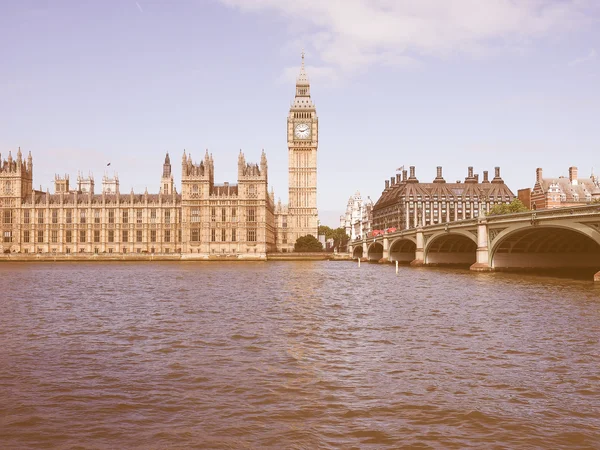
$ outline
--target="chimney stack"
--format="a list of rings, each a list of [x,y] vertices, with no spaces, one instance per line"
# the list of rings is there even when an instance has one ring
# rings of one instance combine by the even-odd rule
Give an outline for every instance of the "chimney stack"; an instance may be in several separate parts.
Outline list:
[[[407,180],[407,170],[403,170],[402,174],[402,178],[405,183]]]
[[[476,181],[476,180],[473,173],[473,168],[474,167],[470,166],[468,168],[468,174],[464,181],[466,183],[475,183]]]
[[[418,183],[418,180],[415,176],[415,166],[411,166],[409,167],[410,175],[407,181],[414,183]]]
[[[437,166],[436,177],[433,182],[436,183],[445,183],[445,180],[443,179],[442,172],[442,166]]]
[[[483,183],[489,183],[488,176],[488,171],[483,171]]]
[[[419,181],[415,175],[415,166],[411,166],[409,167],[410,171],[410,175],[408,178],[407,182],[410,183],[418,183]]]
[[[479,183],[479,174],[475,174],[474,176],[475,178],[475,182],[478,183]]]
[[[504,183],[504,182],[500,176],[500,167],[495,167],[495,175],[492,181],[492,183]]]
[[[396,174],[396,184],[399,184],[401,181],[401,174],[397,173],[399,174]]]
[[[385,188],[386,190],[389,189],[389,180],[386,179],[385,182]]]
[[[542,168],[537,168],[536,171],[536,182],[541,183],[543,178],[543,173]]]
[[[569,180],[572,186],[573,185],[577,185],[578,183],[578,172],[577,167],[570,167],[569,170]]]
[[[390,184],[392,187],[395,183],[395,177],[390,177]]]

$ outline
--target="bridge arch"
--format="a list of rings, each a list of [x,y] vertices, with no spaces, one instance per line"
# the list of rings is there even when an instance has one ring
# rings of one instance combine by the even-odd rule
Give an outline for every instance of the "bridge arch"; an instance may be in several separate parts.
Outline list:
[[[381,242],[379,242],[375,241],[369,245],[367,253],[367,257],[369,261],[378,261],[383,258],[383,246]]]
[[[468,232],[442,232],[434,235],[428,238],[424,246],[424,263],[430,265],[460,265],[469,266],[476,262],[476,253],[477,247],[476,236],[472,235]]]
[[[389,261],[397,261],[401,263],[409,263],[415,260],[416,250],[416,244],[415,240],[410,238],[404,237],[400,237],[390,242],[389,253]]]
[[[353,259],[360,258],[364,257],[363,256],[363,248],[361,244],[355,246],[352,253]]]
[[[490,253],[490,266],[495,269],[593,269],[600,270],[600,233],[589,226],[579,223],[554,223],[534,226],[526,225],[510,228],[502,232],[494,239]]]

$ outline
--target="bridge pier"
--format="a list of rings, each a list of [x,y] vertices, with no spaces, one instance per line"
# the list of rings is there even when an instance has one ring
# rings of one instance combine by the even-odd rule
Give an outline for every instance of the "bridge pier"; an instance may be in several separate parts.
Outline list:
[[[425,264],[424,259],[424,237],[422,227],[418,227],[416,231],[416,245],[415,258],[410,264],[410,266],[415,267],[422,266]]]
[[[482,213],[478,218],[428,225],[414,223],[415,227],[374,236],[372,234],[352,243],[354,257],[362,256],[363,260],[386,262],[390,261],[409,262],[411,266],[452,265],[470,267],[471,271],[536,270],[585,269],[586,273],[592,273],[594,281],[600,283],[600,268],[598,264],[600,256],[600,205],[540,210],[533,212],[486,216]]]
[[[487,220],[483,217],[478,220],[477,235],[477,239],[476,262],[470,266],[470,270],[479,272],[492,271],[493,269],[490,264],[489,259],[488,234],[487,225]]]
[[[389,240],[386,236],[383,239],[383,253],[382,258],[378,261],[381,263],[385,263],[389,261]]]

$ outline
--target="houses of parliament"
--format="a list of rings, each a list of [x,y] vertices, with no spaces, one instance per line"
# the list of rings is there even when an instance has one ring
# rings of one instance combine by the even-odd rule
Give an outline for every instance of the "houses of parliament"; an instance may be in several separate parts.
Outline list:
[[[216,184],[213,156],[207,152],[199,162],[194,161],[191,154],[184,151],[181,159],[182,179],[180,192],[175,188],[169,153],[164,160],[158,194],[120,193],[118,177],[103,177],[101,190],[98,194],[93,177],[78,177],[74,186],[67,175],[55,177],[55,193],[34,190],[33,185],[33,159],[30,151],[26,158],[19,148],[14,159],[11,151],[5,160],[0,154],[0,249],[2,253],[105,254],[178,254],[187,258],[231,257],[241,259],[264,259],[268,252],[291,252],[297,238],[309,234],[317,236],[317,167],[318,121],[302,54],[302,65],[296,81],[296,92],[287,120],[289,187],[289,205],[276,204],[273,190],[268,190],[268,166],[266,154],[262,152],[259,163],[249,163],[241,150],[238,159],[238,184]]]

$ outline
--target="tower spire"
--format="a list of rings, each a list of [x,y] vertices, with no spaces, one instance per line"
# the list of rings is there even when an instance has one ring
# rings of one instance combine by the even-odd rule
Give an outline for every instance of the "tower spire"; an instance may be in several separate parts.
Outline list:
[[[298,88],[298,86],[302,86],[306,87],[310,84],[309,83],[308,77],[305,70],[305,55],[304,48],[301,53],[301,67],[300,72],[296,80],[296,84]]]

